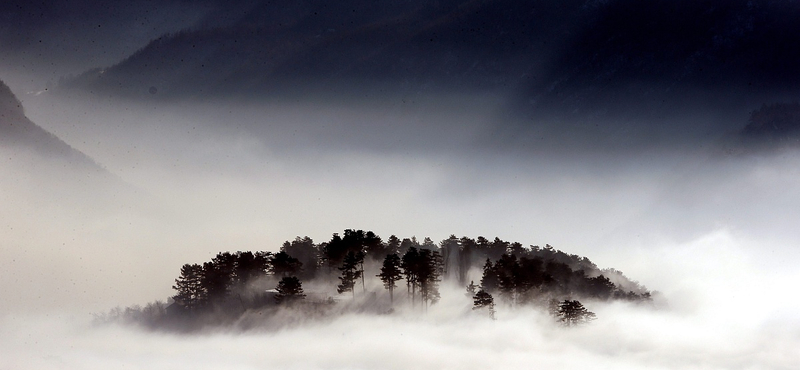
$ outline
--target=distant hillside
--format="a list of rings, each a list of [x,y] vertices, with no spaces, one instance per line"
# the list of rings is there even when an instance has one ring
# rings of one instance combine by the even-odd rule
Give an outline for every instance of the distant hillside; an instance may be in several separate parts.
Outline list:
[[[709,107],[726,109],[763,96],[796,93],[800,75],[800,28],[800,7],[795,1],[745,0],[720,1],[626,0],[592,1],[579,0],[487,1],[445,0],[434,2],[399,2],[371,4],[310,0],[294,3],[264,2],[218,24],[161,37],[114,66],[92,70],[61,85],[116,96],[168,98],[277,95],[300,91],[309,86],[328,88],[376,84],[397,90],[455,89],[502,90],[515,96],[508,108],[530,114],[586,117],[609,116],[662,116],[701,103]]]
[[[95,161],[81,152],[73,148],[51,133],[45,130],[31,121],[26,117],[21,103],[6,84],[0,80],[0,146],[25,150],[34,152],[46,159],[60,159],[82,167],[97,171],[104,171]]]

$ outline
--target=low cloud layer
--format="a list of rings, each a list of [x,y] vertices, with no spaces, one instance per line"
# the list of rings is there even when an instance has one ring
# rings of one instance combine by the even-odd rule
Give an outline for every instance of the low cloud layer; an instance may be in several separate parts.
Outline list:
[[[2,210],[2,259],[8,263],[2,282],[0,368],[19,369],[136,368],[146,369],[261,368],[512,368],[525,366],[558,367],[728,369],[732,368],[787,369],[798,362],[800,301],[793,294],[800,254],[796,246],[795,210],[800,206],[798,152],[790,150],[770,154],[726,156],[711,145],[690,150],[651,149],[623,155],[594,150],[522,152],[510,148],[476,149],[483,123],[492,116],[487,106],[388,110],[354,105],[252,107],[238,105],[207,107],[75,104],[53,101],[41,106],[27,105],[30,117],[106,167],[130,188],[111,190],[97,198],[92,181],[60,162],[33,158],[20,163],[20,152],[3,149]],[[655,309],[618,304],[589,306],[600,318],[588,326],[569,331],[552,326],[540,312],[499,308],[497,322],[472,314],[461,287],[446,287],[442,302],[420,317],[410,312],[387,316],[353,315],[279,331],[215,332],[193,336],[150,333],[131,328],[90,326],[91,313],[166,298],[182,264],[204,262],[221,250],[277,250],[282,241],[309,234],[318,243],[348,227],[374,230],[380,236],[447,238],[450,234],[495,237],[537,245],[548,243],[567,252],[587,256],[602,268],[613,267],[662,295],[664,304]],[[371,131],[370,122],[387,122],[414,130],[383,128]],[[434,131],[425,124],[434,121],[449,129]]]
[[[9,369],[69,369],[92,368],[165,369],[245,369],[270,367],[292,369],[391,369],[430,368],[501,369],[535,366],[547,368],[582,367],[629,369],[729,369],[733,368],[788,369],[799,361],[795,349],[800,343],[797,320],[785,309],[798,307],[796,299],[770,293],[752,285],[768,284],[783,292],[790,286],[789,279],[779,286],[768,276],[756,275],[743,279],[739,272],[759,272],[746,264],[705,264],[706,273],[698,276],[694,266],[686,266],[683,254],[690,250],[710,258],[718,252],[737,254],[737,243],[724,233],[717,233],[659,254],[664,265],[681,264],[681,274],[696,274],[694,279],[676,278],[677,282],[666,286],[672,306],[658,309],[621,303],[589,306],[599,317],[591,325],[570,329],[555,326],[541,311],[500,307],[496,321],[469,311],[468,300],[455,287],[444,287],[443,300],[426,313],[402,311],[394,315],[346,315],[330,321],[316,321],[277,331],[257,329],[245,332],[220,331],[189,335],[144,332],[130,327],[88,325],[88,320],[56,315],[40,316],[7,316],[0,324],[4,332],[0,353]],[[694,305],[687,305],[687,293],[696,295]],[[740,286],[742,280],[752,283]]]

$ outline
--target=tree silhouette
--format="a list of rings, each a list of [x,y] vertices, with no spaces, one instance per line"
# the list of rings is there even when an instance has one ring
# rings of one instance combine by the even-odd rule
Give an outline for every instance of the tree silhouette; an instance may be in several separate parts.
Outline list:
[[[416,265],[417,269],[417,279],[420,289],[420,293],[423,303],[437,303],[440,297],[438,287],[438,283],[440,282],[443,271],[443,263],[441,254],[437,251],[428,249],[422,249],[419,253],[419,263]]]
[[[499,260],[503,254],[508,253],[508,249],[510,245],[510,243],[499,238],[495,236],[495,238],[488,246],[487,253],[487,257],[492,260]]]
[[[495,319],[495,308],[494,300],[491,294],[481,289],[473,297],[473,310],[478,310],[487,309],[491,318]]]
[[[387,254],[390,254],[395,253],[399,255],[401,254],[400,251],[401,240],[395,235],[391,235],[387,240],[386,242]]]
[[[589,311],[577,300],[564,300],[559,305],[557,313],[557,319],[565,326],[574,326],[592,321],[596,318],[595,314]]]
[[[242,289],[250,282],[260,277],[265,276],[269,265],[270,252],[255,252],[245,251],[247,252],[238,251],[235,255],[235,265],[233,273],[233,283],[236,289]]]
[[[297,276],[301,270],[303,265],[298,259],[291,256],[287,253],[282,251],[272,256],[270,261],[271,271],[275,276],[280,276],[284,277],[289,276]]]
[[[341,282],[337,287],[337,292],[341,294],[348,291],[352,292],[354,298],[354,290],[355,282],[363,275],[363,271],[358,268],[363,259],[363,255],[355,252],[349,251],[344,258],[343,265],[338,269],[342,272],[339,278]]]
[[[304,294],[301,281],[296,276],[288,276],[282,278],[276,287],[277,293],[275,297],[276,302],[280,304],[285,303],[290,303],[305,298],[306,295]]]
[[[520,268],[519,263],[515,255],[503,254],[499,260],[495,263],[494,268],[498,281],[499,292],[506,302],[510,302],[512,304],[516,303],[516,299],[518,291],[517,287],[520,280]]]
[[[303,238],[298,236],[291,242],[288,241],[284,242],[280,250],[297,259],[302,264],[302,271],[298,272],[297,277],[303,279],[311,279],[315,277],[318,269],[319,253],[318,247],[314,243],[312,239],[307,236]]]
[[[203,285],[203,267],[198,264],[186,264],[182,266],[180,276],[176,279],[173,287],[178,293],[172,298],[187,310],[194,311],[200,308],[206,303],[207,293]]]
[[[403,255],[400,266],[402,270],[410,290],[412,301],[412,307],[415,303],[415,295],[419,292],[422,303],[436,303],[439,298],[438,283],[441,279],[443,268],[443,264],[441,255],[438,251],[429,249],[418,249],[414,247],[410,247],[408,251]]]
[[[470,281],[470,285],[469,283],[466,287],[467,296],[472,297],[476,294],[476,289],[477,291],[478,287],[475,283],[474,285],[474,281]]]
[[[378,276],[384,284],[384,286],[390,293],[390,302],[393,303],[393,291],[396,286],[396,282],[402,279],[402,272],[400,268],[401,262],[400,257],[395,253],[387,255],[384,260],[381,272]]]
[[[360,263],[363,271],[363,262],[365,255],[366,243],[380,244],[380,238],[372,232],[365,233],[363,230],[346,229],[343,236],[341,238],[338,233],[334,233],[331,241],[320,247],[320,255],[323,261],[328,265],[330,269],[341,267],[347,254],[352,252],[358,256],[359,252],[361,260]]]
[[[418,281],[418,277],[417,273],[419,261],[419,250],[415,247],[410,247],[401,259],[401,266],[407,285],[408,293],[410,294],[412,307],[414,303]]]
[[[608,278],[603,275],[592,278],[586,278],[584,286],[584,293],[592,297],[605,300],[610,298],[616,287]]]
[[[431,238],[429,237],[425,237],[422,244],[419,248],[422,250],[437,250],[438,248],[437,244],[433,242]]]
[[[228,295],[233,281],[235,266],[235,256],[228,252],[220,253],[209,262],[203,264],[203,274],[202,284],[207,293],[209,303],[216,304],[224,300]]]
[[[405,238],[401,241],[398,252],[399,255],[404,255],[412,248],[420,249],[420,245],[417,240],[415,236],[410,238]]]
[[[481,281],[481,289],[489,293],[493,293],[497,291],[500,285],[499,278],[498,274],[493,265],[490,259],[487,258],[485,263],[483,267],[483,275]]]
[[[440,241],[440,248],[444,265],[444,275],[446,279],[454,279],[460,283],[462,265],[460,264],[461,254],[461,249],[460,240],[454,235],[450,235],[450,238]]]
[[[458,279],[459,284],[465,284],[467,278],[468,270],[472,267],[473,261],[473,256],[477,250],[477,246],[476,241],[468,237],[464,236],[460,240],[459,270]]]
[[[382,239],[373,232],[368,230],[365,235],[363,241],[364,251],[367,257],[368,256],[373,260],[379,260],[385,256],[393,252],[389,250],[388,244],[383,243]]]
[[[465,272],[477,267],[477,258],[485,258],[480,286],[471,281],[466,287],[467,295],[473,299],[474,309],[487,309],[494,318],[496,297],[500,297],[512,304],[544,304],[553,317],[566,326],[578,325],[595,319],[595,314],[587,310],[579,301],[550,299],[568,297],[597,299],[651,300],[650,292],[614,269],[601,270],[586,258],[567,254],[548,245],[544,249],[533,245],[529,248],[497,238],[492,241],[483,237],[474,239],[452,235],[438,246],[427,237],[421,245],[415,238],[400,239],[393,235],[384,243],[375,233],[346,229],[343,238],[336,233],[330,242],[315,246],[310,238],[297,238],[291,242],[285,242],[280,252],[220,252],[210,261],[203,264],[185,264],[174,284],[176,305],[168,310],[167,315],[188,315],[193,311],[208,309],[220,314],[233,315],[242,313],[237,308],[257,307],[263,304],[263,288],[248,283],[269,272],[279,278],[277,302],[291,301],[305,297],[301,285],[304,263],[288,252],[299,253],[311,265],[318,267],[340,259],[339,272],[337,290],[340,294],[350,291],[355,297],[354,286],[360,278],[365,288],[365,258],[375,259],[378,252],[401,250],[405,253],[385,253],[378,277],[389,292],[391,303],[398,280],[405,278],[412,307],[419,301],[424,309],[440,300],[439,286],[446,269],[453,280],[458,281],[466,277]],[[317,278],[333,279],[334,274],[325,274]],[[484,257],[498,255],[496,260]]]

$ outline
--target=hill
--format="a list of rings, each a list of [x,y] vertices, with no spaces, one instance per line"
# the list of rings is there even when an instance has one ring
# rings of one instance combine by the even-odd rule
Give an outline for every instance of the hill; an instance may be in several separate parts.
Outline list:
[[[90,171],[101,172],[106,171],[92,159],[83,153],[75,149],[51,133],[36,124],[27,118],[21,103],[6,84],[0,80],[0,144],[4,147],[34,153],[44,159],[54,159],[63,161]]]
[[[614,269],[600,269],[586,257],[567,254],[548,245],[544,248],[494,239],[451,236],[437,244],[427,237],[421,244],[415,237],[401,239],[394,235],[384,240],[371,231],[347,229],[342,235],[335,233],[329,241],[317,244],[307,237],[285,242],[278,253],[263,251],[220,252],[210,262],[183,265],[173,287],[176,293],[171,304],[156,302],[146,306],[113,311],[100,319],[118,320],[160,330],[197,330],[207,327],[225,326],[242,329],[257,327],[282,327],[310,320],[318,320],[348,313],[375,314],[396,314],[400,309],[423,313],[441,300],[446,301],[452,315],[461,315],[474,310],[488,309],[493,318],[495,303],[504,310],[516,307],[552,308],[560,301],[578,299],[594,303],[621,301],[652,304],[652,294],[643,286]]]
[[[509,110],[535,116],[600,117],[655,117],[674,114],[703,99],[707,109],[729,109],[747,101],[795,93],[800,74],[794,67],[800,60],[800,25],[793,21],[800,16],[800,6],[786,1],[641,1],[627,0],[595,1],[511,1],[507,2],[450,0],[434,2],[395,2],[390,5],[310,0],[287,6],[274,2],[263,2],[222,23],[216,23],[160,37],[116,65],[96,69],[64,82],[63,86],[119,96],[172,98],[238,96],[253,98],[308,92],[310,87],[355,94],[369,84],[392,90],[501,90],[511,95]]]

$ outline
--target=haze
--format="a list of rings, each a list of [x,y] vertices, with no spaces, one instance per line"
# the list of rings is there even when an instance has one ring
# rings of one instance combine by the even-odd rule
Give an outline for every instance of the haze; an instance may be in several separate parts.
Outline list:
[[[69,161],[43,156],[21,146],[0,146],[0,272],[0,369],[84,369],[89,368],[184,369],[375,369],[445,368],[790,369],[800,364],[800,301],[794,293],[800,280],[797,217],[800,206],[800,151],[789,145],[754,151],[734,139],[750,110],[794,93],[780,88],[737,97],[732,109],[705,108],[702,100],[687,104],[675,115],[651,117],[525,115],[517,107],[519,89],[426,86],[391,89],[393,81],[342,81],[333,78],[297,91],[184,97],[164,87],[140,97],[82,88],[43,92],[54,76],[110,66],[161,34],[208,23],[206,7],[173,20],[163,9],[156,26],[116,43],[97,40],[115,51],[102,60],[99,47],[85,51],[93,56],[69,54],[51,71],[40,61],[27,65],[32,49],[59,55],[63,49],[23,44],[4,53],[0,74],[21,101],[29,119],[102,165],[108,176],[77,170]],[[496,322],[472,313],[462,286],[442,286],[442,301],[425,314],[403,309],[395,315],[346,315],[336,319],[245,331],[223,329],[192,335],[153,333],[126,326],[92,326],[92,314],[168,298],[181,264],[206,262],[219,251],[256,250],[277,251],[283,241],[306,235],[320,243],[347,228],[371,230],[382,237],[430,237],[437,242],[451,235],[497,237],[530,245],[551,245],[568,253],[586,256],[602,268],[616,268],[661,296],[654,308],[616,303],[589,307],[599,318],[590,325],[567,331],[554,325],[539,310],[499,307]]]

